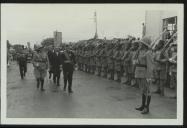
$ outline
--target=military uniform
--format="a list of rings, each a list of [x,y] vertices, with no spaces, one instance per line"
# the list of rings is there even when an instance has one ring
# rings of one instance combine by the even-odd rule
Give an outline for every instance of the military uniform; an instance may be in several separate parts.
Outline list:
[[[22,80],[26,74],[27,70],[27,55],[26,54],[22,52],[22,53],[19,54],[17,59],[19,66],[20,74]]]
[[[169,71],[170,70],[169,72],[171,73],[169,73],[170,75],[170,88],[174,88],[175,90],[175,96],[172,98],[176,98],[177,88],[177,45],[178,44],[174,43],[171,45],[170,52],[170,57],[169,55],[170,59],[169,57],[170,67]]]
[[[158,82],[158,87],[157,92],[161,94],[163,97],[164,95],[164,87],[166,83],[167,76],[166,67],[166,57],[163,55],[161,55],[162,49],[161,49],[157,51],[156,51],[154,59],[155,61],[155,69],[156,67],[155,72],[155,78]]]
[[[135,109],[138,110],[142,111],[142,114],[146,114],[149,113],[149,106],[151,99],[151,92],[150,90],[151,80],[153,76],[153,69],[152,67],[153,63],[152,54],[150,50],[149,49],[151,42],[151,40],[149,38],[145,37],[140,41],[142,45],[141,44],[141,49],[137,57],[136,64],[135,74],[135,78],[137,78],[137,81],[142,94],[142,105],[139,107]]]
[[[131,57],[129,49],[130,47],[130,42],[125,42],[125,46],[122,58],[123,64],[123,71],[125,74],[126,79],[127,77],[127,82],[126,80],[125,84],[130,85],[130,84],[131,78],[130,80],[131,76],[130,78],[131,73],[130,75],[131,71],[130,65]]]
[[[117,48],[114,54],[114,61],[115,71],[117,74],[117,81],[120,82],[121,82],[121,57],[120,46],[118,46],[118,50]]]
[[[92,74],[96,73],[95,72],[95,51],[94,47],[92,47],[91,51],[90,55],[91,53],[90,58],[90,67],[91,65],[90,69]]]
[[[139,54],[138,51],[138,42],[134,42],[134,44],[133,51],[132,49],[130,53],[132,57],[131,56],[131,61],[132,75],[132,81],[131,79],[132,83],[131,81],[132,85],[133,86],[138,87],[135,77],[135,73],[136,63],[135,64],[137,54]],[[135,43],[137,43],[137,47],[136,48]]]
[[[34,74],[34,75],[37,81],[37,87],[38,89],[41,83],[41,91],[44,91],[43,84],[44,86],[44,78],[46,77],[47,73],[48,66],[47,57],[46,55],[40,52],[41,53],[35,53],[33,57]],[[41,47],[36,50],[38,51],[42,50],[41,49]]]
[[[100,76],[101,74],[101,57],[102,49],[101,48],[99,49],[98,50],[96,54],[96,62],[97,72],[98,74],[96,75]]]
[[[75,56],[73,52],[70,50],[65,50],[62,54],[62,62],[63,68],[64,84],[64,92],[66,89],[67,83],[68,81],[68,92],[70,93],[74,92],[72,90],[72,82],[73,76],[74,66],[76,62],[75,60]]]
[[[103,77],[105,77],[106,79],[107,75],[107,52],[106,45],[104,49],[103,47],[103,51],[101,57],[102,67]]]
[[[114,80],[114,68],[113,55],[114,50],[111,48],[110,48],[107,53],[107,65],[108,73],[110,74],[110,78],[108,79],[113,80]]]

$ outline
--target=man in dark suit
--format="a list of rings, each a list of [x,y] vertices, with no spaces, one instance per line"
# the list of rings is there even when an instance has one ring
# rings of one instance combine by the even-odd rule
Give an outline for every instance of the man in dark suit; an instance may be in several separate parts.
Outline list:
[[[72,80],[74,68],[75,62],[75,56],[73,52],[73,51],[68,48],[66,48],[62,54],[62,61],[63,67],[64,83],[64,91],[66,91],[67,81],[68,83],[68,91],[69,93],[73,93],[72,88]]]
[[[27,70],[27,56],[24,52],[24,50],[22,50],[19,54],[17,59],[19,67],[21,79],[23,79],[25,77]]]
[[[53,81],[56,85],[57,83],[57,86],[61,85],[59,84],[60,80],[60,77],[62,65],[62,59],[61,61],[62,58],[60,53],[60,49],[57,47],[56,47],[53,54],[52,55],[52,60],[51,58],[52,64],[51,62],[52,66],[53,76]]]
[[[53,72],[53,68],[52,65],[54,52],[54,44],[49,50],[47,54],[48,58],[49,68],[49,78],[50,80]]]

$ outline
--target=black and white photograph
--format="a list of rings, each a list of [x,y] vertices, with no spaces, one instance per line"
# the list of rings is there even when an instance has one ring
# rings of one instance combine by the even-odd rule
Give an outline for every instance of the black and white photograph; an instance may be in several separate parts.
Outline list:
[[[1,124],[56,124],[73,125],[77,124],[86,125],[93,125],[97,124],[106,125],[183,125],[183,32],[183,15],[184,13],[183,4],[1,4],[1,11],[1,72]]]

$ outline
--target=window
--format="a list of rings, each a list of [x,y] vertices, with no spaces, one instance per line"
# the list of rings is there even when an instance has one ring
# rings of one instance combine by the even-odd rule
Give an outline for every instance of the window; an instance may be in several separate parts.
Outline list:
[[[172,17],[164,19],[163,20],[163,32],[166,27],[167,29],[167,31],[168,29],[171,36],[176,30],[177,32],[177,17]]]

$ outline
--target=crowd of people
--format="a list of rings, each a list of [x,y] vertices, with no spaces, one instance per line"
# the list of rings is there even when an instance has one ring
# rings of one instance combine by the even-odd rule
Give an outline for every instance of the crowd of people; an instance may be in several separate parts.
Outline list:
[[[33,54],[32,62],[34,69],[34,75],[36,79],[36,87],[41,89],[41,91],[44,91],[44,80],[47,75],[47,71],[49,74],[49,79],[53,78],[53,81],[56,86],[60,86],[60,80],[61,72],[63,72],[64,87],[64,91],[66,91],[66,87],[68,84],[68,92],[73,94],[72,87],[72,82],[73,72],[75,68],[80,71],[106,78],[106,79],[113,80],[126,85],[138,88],[141,90],[142,98],[142,105],[135,109],[141,111],[143,115],[149,113],[149,105],[151,101],[151,94],[150,85],[155,84],[157,85],[157,90],[154,92],[164,96],[164,88],[169,82],[169,86],[176,89],[177,63],[177,36],[173,35],[166,40],[160,40],[156,44],[152,45],[151,39],[147,37],[143,37],[142,39],[131,37],[132,38],[118,39],[107,40],[105,39],[93,39],[81,41],[74,43],[69,44],[59,47],[53,45],[47,46],[49,47],[41,46],[36,48]],[[21,51],[17,59],[20,69],[20,73],[22,80],[25,76],[27,71],[27,67],[26,56]]]
[[[136,87],[141,89],[142,95],[142,105],[135,109],[142,111],[143,115],[149,112],[149,106],[151,99],[150,84],[157,84],[157,90],[153,93],[157,93],[164,97],[164,89],[169,83],[169,87],[176,89],[177,63],[177,38],[174,34],[172,37],[167,38],[167,40],[159,40],[157,44],[153,47],[151,39],[147,37],[143,37],[142,39],[130,38],[123,39],[103,40],[89,40],[80,42],[74,45],[74,47],[78,69],[79,70],[90,74],[94,74],[102,77],[107,78],[110,80],[115,80],[120,83],[130,86]],[[176,98],[176,94],[175,96],[172,98]]]

